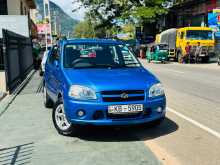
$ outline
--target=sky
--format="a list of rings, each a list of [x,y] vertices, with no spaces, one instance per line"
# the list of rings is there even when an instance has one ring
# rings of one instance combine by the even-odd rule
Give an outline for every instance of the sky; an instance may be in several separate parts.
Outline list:
[[[85,13],[85,9],[83,8],[79,10],[78,11],[73,13],[73,12],[71,11],[79,6],[81,5],[79,4],[73,3],[72,4],[73,0],[49,0],[55,3],[62,8],[64,12],[65,12],[69,15],[75,19],[80,20],[82,20],[84,17]]]

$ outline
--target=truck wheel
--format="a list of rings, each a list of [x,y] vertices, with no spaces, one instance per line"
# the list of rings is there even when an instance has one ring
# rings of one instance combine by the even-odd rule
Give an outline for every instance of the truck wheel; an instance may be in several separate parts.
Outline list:
[[[210,58],[208,57],[210,56],[205,56],[207,57],[203,57],[202,60],[203,63],[209,63]]]
[[[47,108],[52,108],[53,107],[53,103],[49,96],[48,95],[46,87],[45,89],[45,84],[43,87],[43,92],[44,106]]]
[[[76,130],[77,130],[76,126],[72,126],[74,125],[68,121],[66,117],[64,109],[64,105],[62,99],[59,99],[55,104],[53,110],[52,117],[54,125],[58,133],[65,136],[70,136],[70,135],[74,136],[76,134]]]
[[[177,59],[178,63],[182,63],[182,53],[179,51],[177,54]]]

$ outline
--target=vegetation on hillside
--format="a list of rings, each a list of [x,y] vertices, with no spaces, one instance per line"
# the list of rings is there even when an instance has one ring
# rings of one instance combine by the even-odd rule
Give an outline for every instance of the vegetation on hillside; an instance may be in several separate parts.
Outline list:
[[[54,16],[56,13],[57,19],[56,18],[57,24],[57,29],[61,28],[60,31],[62,35],[67,35],[69,32],[71,37],[72,35],[72,29],[77,25],[79,21],[74,19],[68,15],[58,6],[54,3],[50,1],[50,7],[52,23],[52,31],[54,31],[54,26],[55,18]],[[43,12],[43,0],[35,0],[37,7],[39,11],[39,13],[42,17],[44,15]]]

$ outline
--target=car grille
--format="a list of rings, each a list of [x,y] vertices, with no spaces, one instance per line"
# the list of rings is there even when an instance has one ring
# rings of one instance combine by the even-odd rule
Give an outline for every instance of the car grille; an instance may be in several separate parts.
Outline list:
[[[120,102],[137,101],[143,101],[145,98],[145,94],[144,90],[119,90],[115,91],[102,91],[101,93],[103,102]],[[124,98],[123,96],[124,94]]]

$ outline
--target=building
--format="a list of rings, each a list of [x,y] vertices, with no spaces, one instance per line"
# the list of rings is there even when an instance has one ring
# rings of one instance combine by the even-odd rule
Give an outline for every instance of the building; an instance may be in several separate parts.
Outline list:
[[[36,4],[35,4],[34,0],[0,0],[0,15],[27,15],[29,20],[29,27],[31,34],[31,35],[33,38],[37,36],[37,28],[31,16],[35,15],[33,13],[36,8]]]
[[[0,5],[1,3],[0,10],[0,15],[29,15],[30,11],[30,9],[35,9],[36,7],[34,0],[0,0]]]
[[[180,27],[191,26],[208,26],[208,13],[212,13],[214,8],[220,7],[220,0],[175,0],[174,3],[173,7],[169,9],[169,12],[166,16],[162,16],[160,20],[157,25],[157,28],[161,31],[165,29]]]

